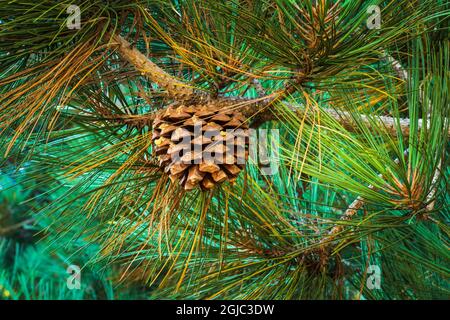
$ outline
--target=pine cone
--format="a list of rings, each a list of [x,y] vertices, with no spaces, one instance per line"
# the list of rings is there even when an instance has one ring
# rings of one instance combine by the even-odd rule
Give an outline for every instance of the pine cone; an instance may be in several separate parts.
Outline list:
[[[234,182],[240,172],[244,167],[248,157],[248,145],[249,137],[248,126],[245,118],[240,112],[232,110],[226,106],[209,102],[209,103],[190,105],[181,105],[174,107],[169,107],[157,115],[153,123],[153,134],[152,139],[154,147],[154,152],[158,159],[160,167],[169,175],[172,182],[179,182],[186,191],[191,190],[199,186],[203,190],[211,189],[216,185],[226,181]]]

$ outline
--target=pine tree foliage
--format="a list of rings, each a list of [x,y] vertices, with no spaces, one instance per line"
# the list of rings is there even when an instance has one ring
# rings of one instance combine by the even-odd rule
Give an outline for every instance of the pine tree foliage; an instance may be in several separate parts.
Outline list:
[[[30,162],[20,169],[20,174],[14,174],[14,165],[10,163],[2,168],[0,183],[2,190],[0,198],[0,299],[41,299],[59,300],[64,299],[143,299],[149,291],[133,283],[120,283],[120,265],[109,265],[105,267],[88,263],[98,253],[98,246],[89,246],[83,239],[77,238],[77,234],[72,234],[62,242],[55,242],[49,222],[41,221],[37,223],[33,212],[53,200],[54,194],[48,194],[43,172],[37,177]],[[80,286],[75,288],[72,268],[76,266],[80,268]]]
[[[450,8],[445,0],[389,1],[373,0],[235,0],[225,1],[205,0],[61,1],[45,0],[37,2],[0,0],[0,151],[2,165],[13,162],[16,169],[30,167],[28,179],[39,182],[53,197],[31,209],[32,218],[52,235],[43,239],[56,251],[70,243],[69,250],[92,250],[83,264],[95,271],[100,265],[115,271],[118,283],[138,283],[147,288],[146,298],[233,299],[444,299],[449,297],[448,159],[450,68],[449,18]],[[205,101],[243,114],[246,126],[267,132],[269,173],[267,161],[250,158],[234,183],[224,182],[209,190],[196,189],[187,192],[160,168],[152,140],[154,119],[172,105],[188,105],[195,109]],[[81,28],[69,30],[67,8],[75,3],[81,10]],[[367,22],[373,5],[381,9],[381,28],[368,28]],[[48,297],[54,294],[45,279],[36,296],[25,292],[20,298]],[[380,271],[380,288],[371,287],[373,266]],[[8,283],[29,281],[4,272],[0,274]],[[19,259],[14,264],[26,268],[27,263]],[[36,195],[26,194],[26,201],[36,199]],[[109,292],[106,297],[124,297]]]

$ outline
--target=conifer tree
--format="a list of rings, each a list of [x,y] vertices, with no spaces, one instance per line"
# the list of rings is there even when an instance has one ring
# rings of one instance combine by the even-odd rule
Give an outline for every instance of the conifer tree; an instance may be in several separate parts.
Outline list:
[[[33,240],[47,249],[49,264],[56,251],[60,257],[87,254],[80,262],[82,270],[104,270],[88,278],[104,287],[84,296],[64,294],[55,283],[36,285],[34,293],[27,293],[27,273],[18,281],[11,272],[0,273],[0,284],[7,283],[15,298],[71,298],[238,299],[448,299],[449,258],[448,159],[450,69],[449,6],[446,0],[187,0],[43,1],[0,0],[0,160],[2,177],[8,172],[17,181],[27,181],[25,190],[40,188],[38,192],[25,192],[19,207],[26,213],[26,225],[0,219],[0,246],[0,253],[6,255],[17,234],[3,231],[34,223]],[[126,286],[113,294],[110,281]],[[22,259],[8,264],[25,265]]]

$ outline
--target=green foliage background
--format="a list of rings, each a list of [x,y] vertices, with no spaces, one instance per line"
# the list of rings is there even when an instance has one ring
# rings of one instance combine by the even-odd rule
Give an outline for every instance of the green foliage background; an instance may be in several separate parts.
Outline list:
[[[24,1],[0,1],[0,299],[449,299],[449,198],[448,185],[450,61],[449,26],[450,9],[448,1],[318,1],[330,17],[316,12],[315,1],[211,1],[206,0],[142,1],[44,1],[34,4]],[[126,62],[110,46],[110,32],[119,33],[164,70],[198,90],[215,96],[257,100],[261,94],[252,83],[256,78],[267,96],[280,96],[270,106],[273,116],[259,128],[278,130],[280,138],[270,151],[278,169],[274,175],[262,175],[262,163],[249,162],[235,185],[223,184],[210,193],[186,192],[172,185],[157,167],[151,152],[151,125],[145,117],[171,103],[162,89]],[[83,26],[79,31],[66,29],[66,7],[74,2],[82,8]],[[380,30],[366,29],[367,7],[372,4],[381,6],[383,23]],[[82,290],[67,290],[67,267],[72,264],[82,267]],[[367,268],[372,264],[381,268],[381,289],[369,290]],[[361,198],[363,203],[349,219],[345,215],[354,200]],[[391,127],[379,123],[383,116],[394,120]],[[407,135],[402,128],[405,119],[409,119]],[[342,10],[335,14],[332,9],[334,4]],[[351,128],[340,119],[352,122]]]

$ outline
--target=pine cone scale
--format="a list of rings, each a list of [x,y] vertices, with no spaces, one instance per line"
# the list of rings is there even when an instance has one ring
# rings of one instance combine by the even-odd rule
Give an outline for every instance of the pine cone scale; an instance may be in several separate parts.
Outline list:
[[[187,192],[199,187],[203,190],[209,190],[226,181],[234,182],[244,166],[248,157],[248,126],[243,115],[238,111],[232,110],[214,103],[208,103],[201,105],[190,105],[170,106],[155,117],[152,137],[154,153],[162,170],[170,176],[170,180],[174,183],[178,182]]]

